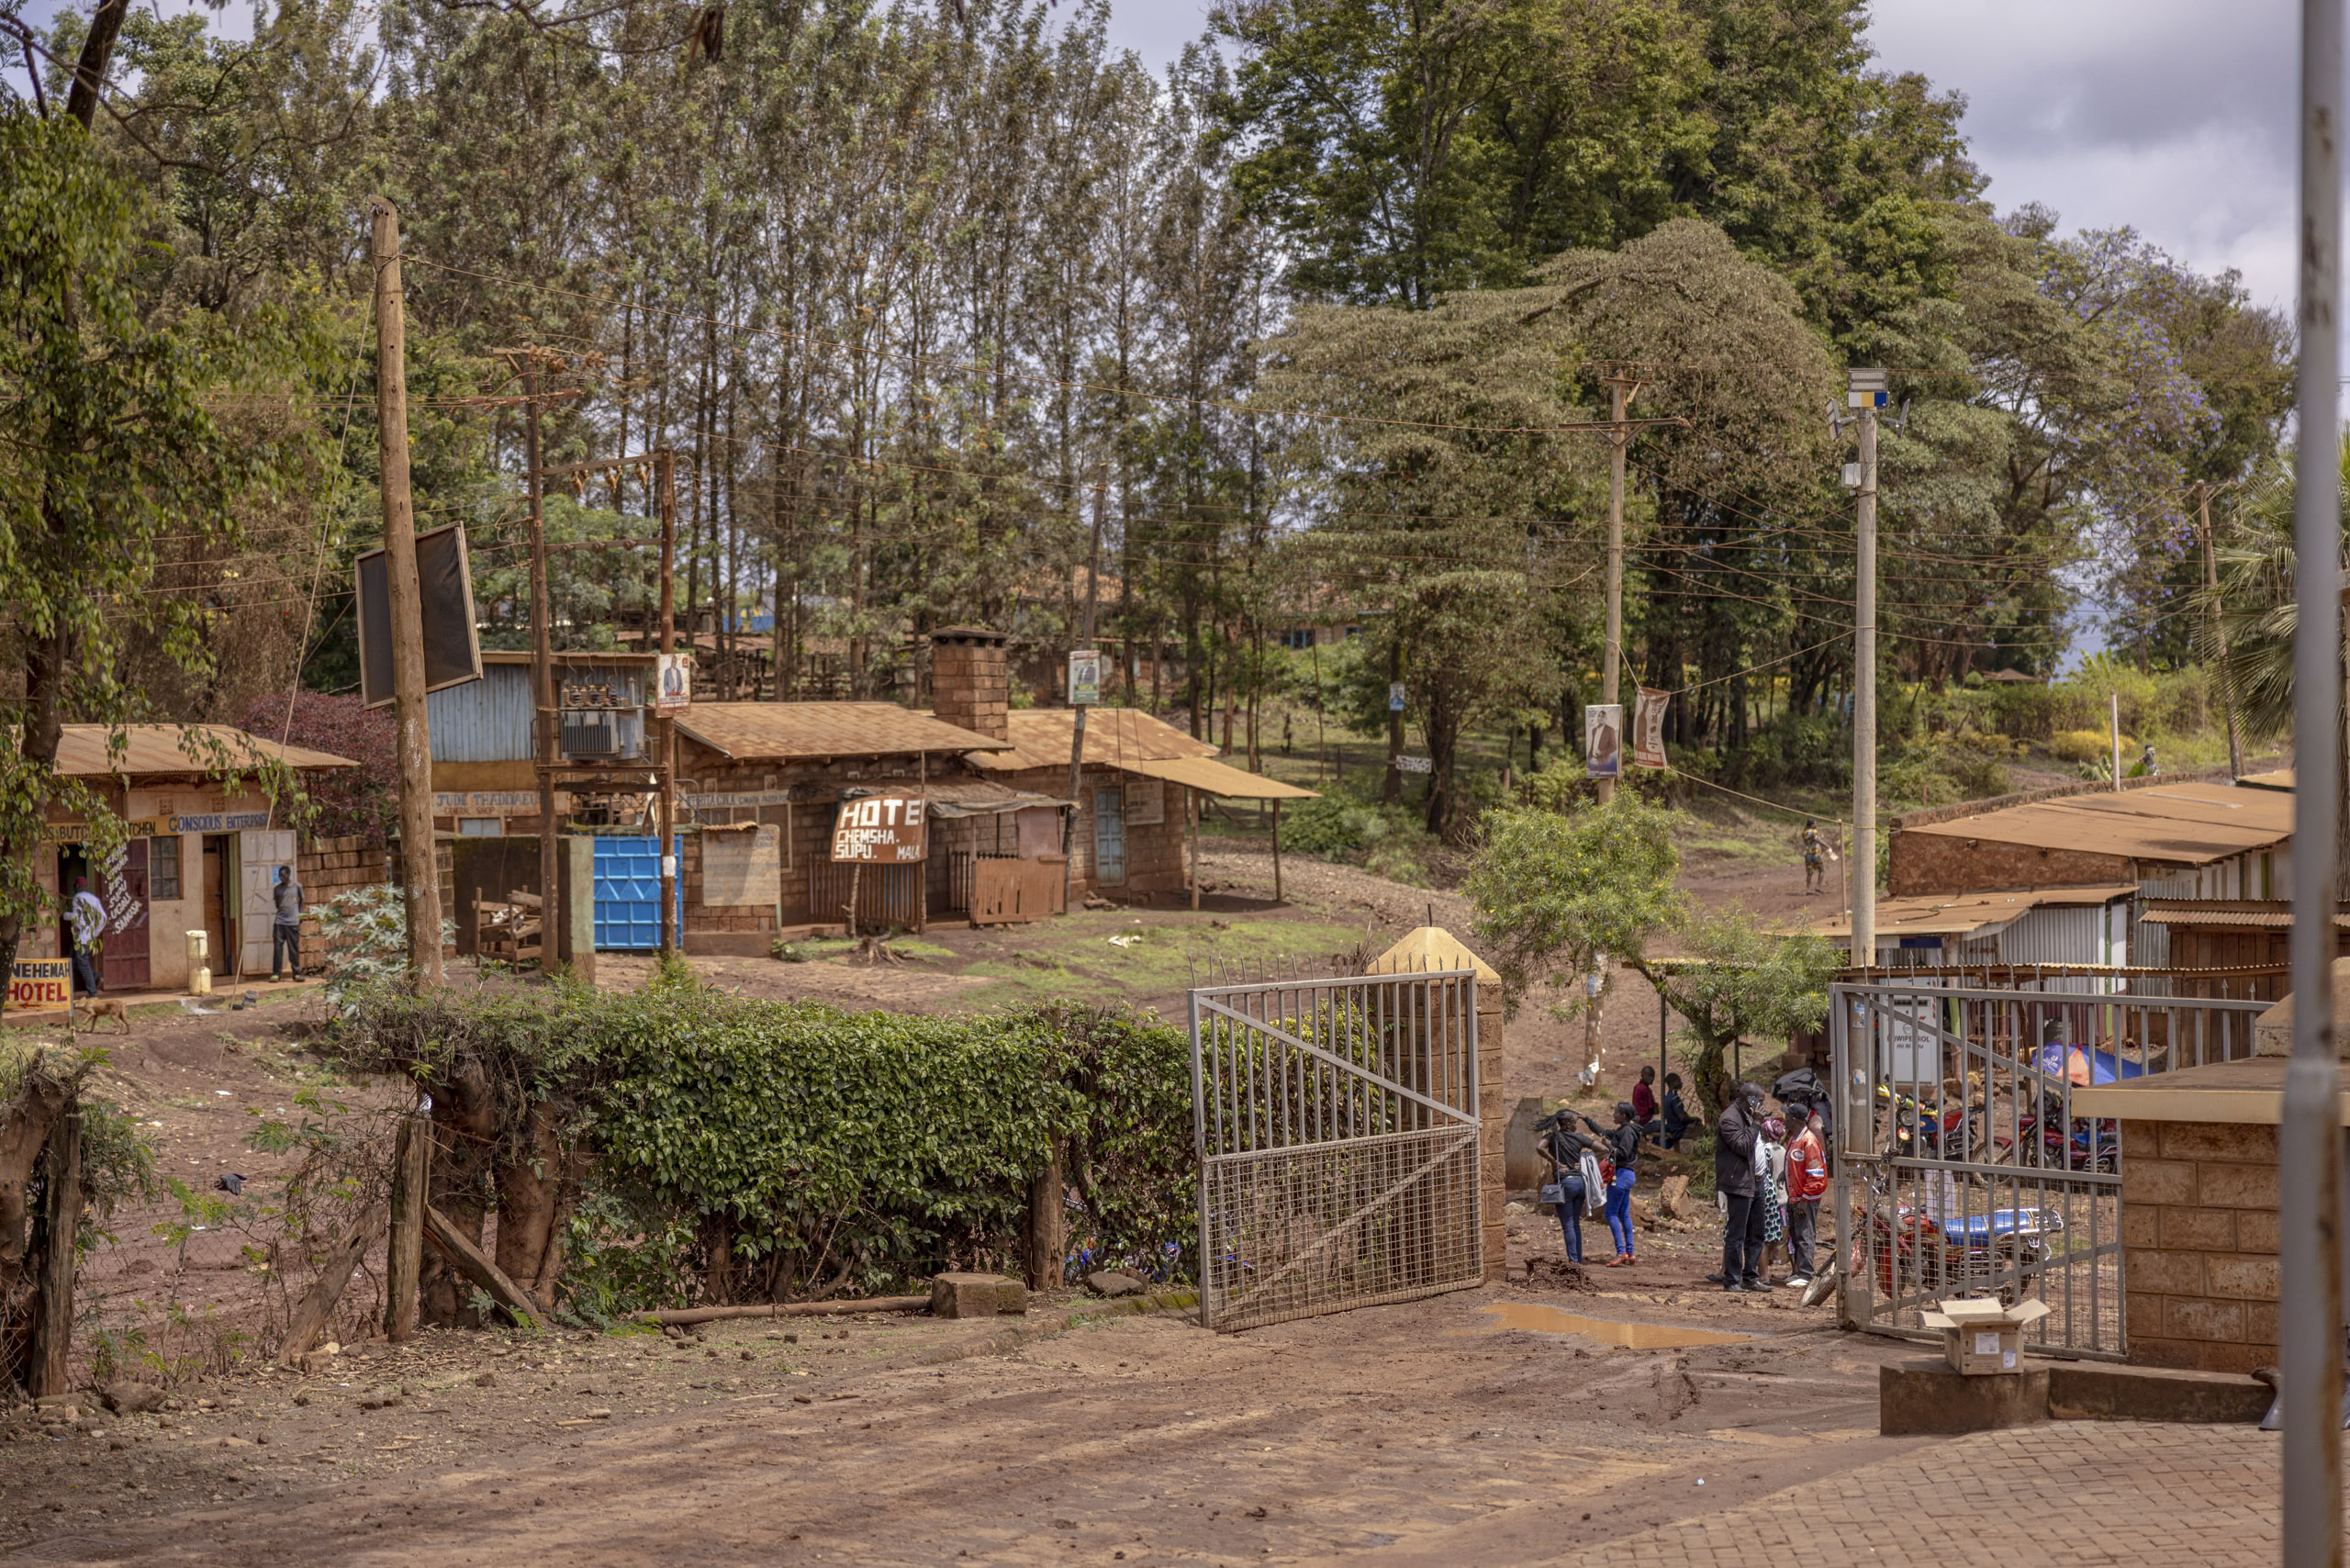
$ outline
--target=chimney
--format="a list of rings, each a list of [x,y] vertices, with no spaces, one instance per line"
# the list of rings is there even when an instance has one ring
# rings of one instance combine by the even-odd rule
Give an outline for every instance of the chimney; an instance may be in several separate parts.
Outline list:
[[[1008,712],[1009,705],[1008,639],[1004,634],[977,627],[952,627],[931,633],[934,713],[942,722],[999,740],[1009,740]]]

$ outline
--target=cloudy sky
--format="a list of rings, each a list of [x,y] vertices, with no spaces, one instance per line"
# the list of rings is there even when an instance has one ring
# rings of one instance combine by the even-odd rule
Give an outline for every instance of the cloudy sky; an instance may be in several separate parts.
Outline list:
[[[1876,0],[1870,36],[1885,68],[1923,73],[1939,86],[1961,90],[1970,104],[1965,124],[1977,162],[1992,179],[1988,196],[2003,210],[2036,200],[2057,211],[2066,230],[2129,225],[2199,270],[2239,269],[2257,302],[2286,307],[2292,296],[2297,8],[2286,0]],[[1200,28],[1201,8],[1192,0],[1113,0],[1113,37],[1155,63],[1164,63]]]

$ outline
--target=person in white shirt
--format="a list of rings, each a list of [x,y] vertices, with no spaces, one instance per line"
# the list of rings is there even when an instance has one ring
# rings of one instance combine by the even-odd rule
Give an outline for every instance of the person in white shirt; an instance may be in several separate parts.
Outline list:
[[[100,946],[107,920],[104,906],[89,890],[86,879],[77,878],[70,913],[74,948],[73,967],[74,983],[86,994],[99,994],[97,966]]]

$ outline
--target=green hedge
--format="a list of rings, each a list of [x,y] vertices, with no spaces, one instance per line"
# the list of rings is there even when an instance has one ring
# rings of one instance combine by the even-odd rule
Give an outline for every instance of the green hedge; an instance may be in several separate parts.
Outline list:
[[[362,998],[335,1035],[341,1051],[363,1067],[407,1066],[428,1081],[470,1071],[500,1085],[500,1133],[509,1138],[532,1101],[564,1105],[565,1142],[586,1154],[588,1175],[571,1225],[565,1294],[584,1316],[692,1299],[722,1238],[739,1298],[880,1292],[951,1266],[1018,1267],[1028,1186],[1058,1137],[1067,1150],[1073,1267],[1115,1259],[1165,1278],[1189,1275],[1196,1218],[1187,1041],[1178,1029],[1123,1009],[1045,1004],[999,1015],[931,1018],[743,999],[691,986],[663,985],[628,995],[578,987],[418,998],[386,993]]]

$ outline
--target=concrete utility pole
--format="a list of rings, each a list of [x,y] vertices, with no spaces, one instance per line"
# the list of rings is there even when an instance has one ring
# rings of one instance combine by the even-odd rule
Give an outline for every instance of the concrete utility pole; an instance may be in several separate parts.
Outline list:
[[[2331,987],[2335,933],[2342,681],[2339,449],[2344,69],[2344,0],[2303,0],[2301,17],[2297,431],[2295,502],[2297,623],[2294,652],[2294,734],[2300,820],[2291,845],[2293,916],[2288,945],[2294,1015],[2278,1127],[2280,1249],[2281,1562],[2288,1568],[2341,1568],[2342,1556],[2343,1147]]]
[[[1620,672],[1622,666],[1622,603],[1624,575],[1624,503],[1628,440],[1627,413],[1639,383],[1618,371],[1612,372],[1604,381],[1610,393],[1610,481],[1607,551],[1606,567],[1606,616],[1602,677],[1602,703],[1613,705],[1620,702]],[[1596,799],[1603,805],[1612,801],[1616,782],[1612,778],[1596,780]]]
[[[1853,745],[1853,837],[1851,862],[1852,895],[1852,956],[1855,965],[1873,968],[1875,951],[1876,687],[1876,592],[1877,410],[1885,399],[1887,381],[1884,369],[1853,367],[1849,373],[1848,406],[1859,411],[1859,485],[1857,492]]]
[[[1067,797],[1074,803],[1065,821],[1063,854],[1065,906],[1069,893],[1074,858],[1074,841],[1079,819],[1084,814],[1082,803],[1082,763],[1090,705],[1077,700],[1078,691],[1072,678],[1069,694],[1074,715]],[[1096,636],[1100,558],[1106,496],[1098,487],[1089,554],[1088,581],[1081,644],[1083,649],[1095,651],[1098,665]]]
[[[2206,586],[2213,599],[2211,619],[2214,646],[2219,663],[2220,695],[2225,721],[2232,779],[2244,777],[2244,759],[2232,686],[2226,670],[2227,648],[2223,620],[2219,604],[2214,537],[2211,525],[2210,505],[2211,485],[2199,481],[2198,487],[2201,545],[2204,561]]]
[[[543,511],[543,485],[538,370],[534,359],[525,357],[522,373],[526,397],[526,451],[528,472],[534,754],[540,809],[541,972],[552,971],[556,958],[559,910],[559,824],[556,818],[554,770],[559,766],[559,715],[552,662],[548,568]]]
[[[442,981],[442,914],[432,827],[431,764],[421,619],[421,592],[415,547],[404,372],[404,324],[397,209],[386,198],[371,198],[371,242],[378,343],[379,465],[393,668],[398,812],[410,980],[419,987],[437,986]]]
[[[658,850],[660,857],[660,950],[665,958],[677,956],[681,938],[677,929],[676,745],[674,716],[664,714],[657,718],[659,748]],[[675,451],[665,446],[656,453],[660,516],[660,653],[674,654]]]

